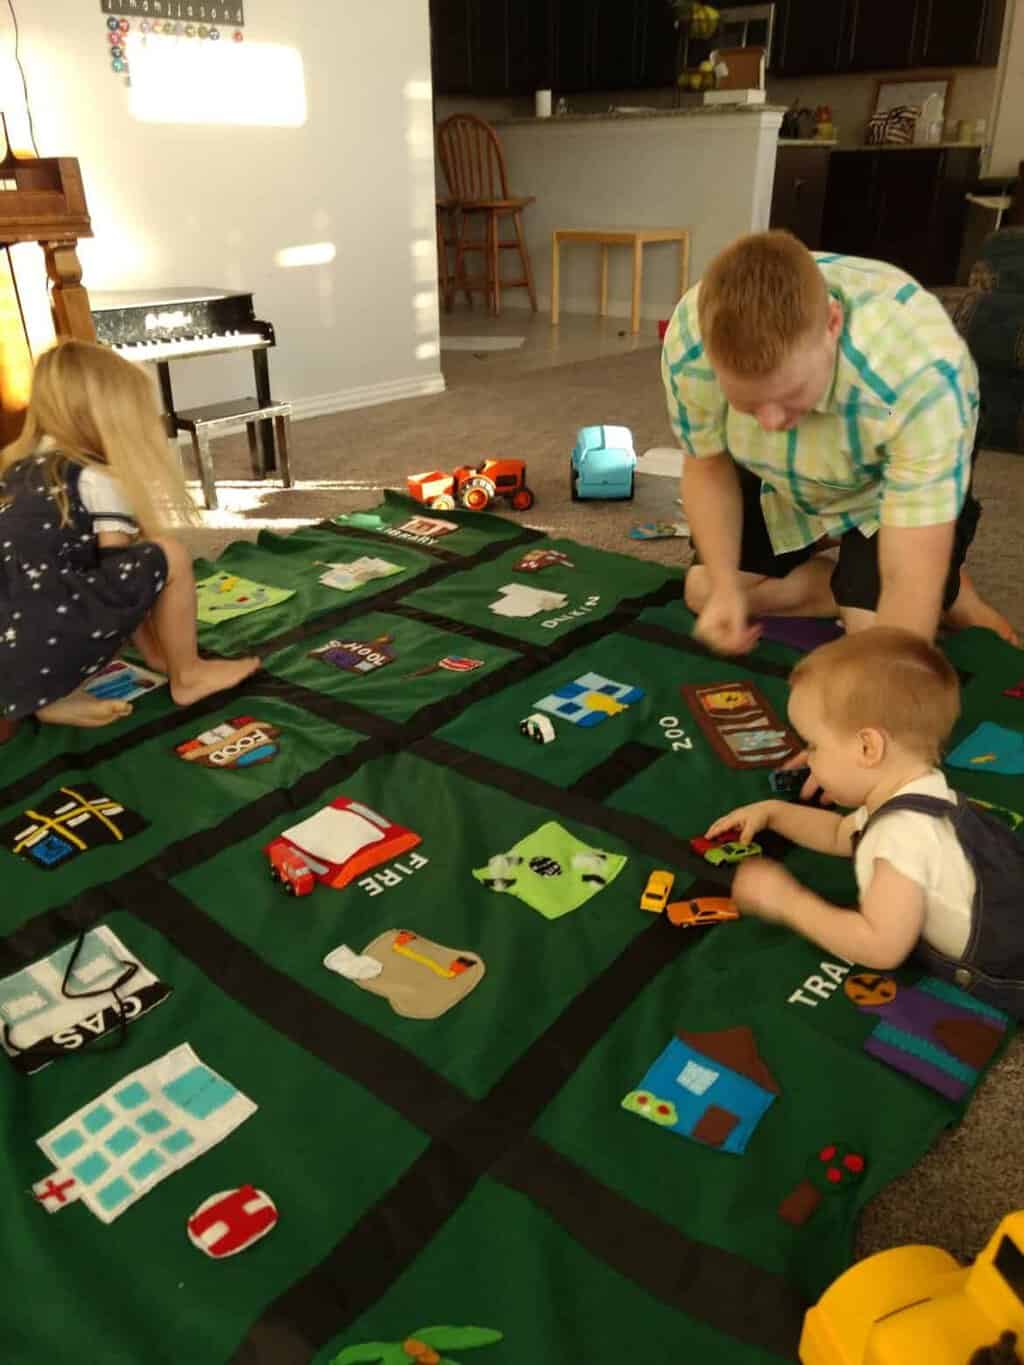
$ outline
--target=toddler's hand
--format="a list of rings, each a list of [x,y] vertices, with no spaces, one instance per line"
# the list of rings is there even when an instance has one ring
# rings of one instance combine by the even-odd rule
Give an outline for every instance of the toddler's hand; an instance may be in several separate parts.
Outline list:
[[[799,885],[789,872],[780,864],[769,858],[763,856],[745,860],[737,869],[732,885],[731,893],[742,914],[755,916],[768,922],[785,923],[787,907]]]
[[[740,807],[719,818],[707,830],[704,837],[709,839],[716,838],[736,828],[735,842],[750,843],[759,831],[768,827],[772,810],[778,803],[771,800],[767,800]]]
[[[799,799],[804,802],[812,802],[820,791],[822,805],[830,805],[834,804],[832,797],[822,789],[821,785],[813,775],[809,775],[805,781],[799,793]],[[807,750],[803,749],[780,766],[780,771],[803,768],[807,766]]]

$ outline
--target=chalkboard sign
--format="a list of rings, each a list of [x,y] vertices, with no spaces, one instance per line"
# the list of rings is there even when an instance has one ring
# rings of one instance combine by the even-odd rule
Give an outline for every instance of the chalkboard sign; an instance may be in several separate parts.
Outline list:
[[[128,18],[144,18],[214,24],[222,24],[237,27],[244,26],[244,0],[100,0],[101,9],[105,14]]]

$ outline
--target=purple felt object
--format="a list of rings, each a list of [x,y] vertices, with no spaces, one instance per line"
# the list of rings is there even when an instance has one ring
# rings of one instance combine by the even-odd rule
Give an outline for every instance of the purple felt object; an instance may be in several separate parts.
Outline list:
[[[988,1016],[981,1017],[975,1011],[952,1004],[938,996],[916,988],[901,986],[893,1000],[886,1004],[857,1006],[865,1013],[874,1014],[896,1028],[940,1046],[934,1032],[935,1026],[943,1021],[984,1022],[1000,1032],[1005,1032],[1005,1025],[1001,1025],[999,1020]]]
[[[763,640],[784,644],[800,652],[807,652],[842,635],[844,631],[833,621],[823,618],[795,617],[762,617],[758,623],[761,627]]]
[[[865,1041],[863,1050],[896,1070],[908,1075],[955,1102],[962,1101],[969,1087],[966,1083],[931,1063],[902,1049],[877,1040],[872,1036]]]

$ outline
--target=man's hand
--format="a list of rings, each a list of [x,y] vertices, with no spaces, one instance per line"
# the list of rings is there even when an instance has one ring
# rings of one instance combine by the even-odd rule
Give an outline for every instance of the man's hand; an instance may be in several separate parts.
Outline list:
[[[773,800],[766,800],[734,809],[714,822],[706,831],[705,838],[712,839],[734,829],[738,831],[735,842],[750,843],[759,831],[769,827],[772,811],[779,803]]]
[[[713,589],[697,620],[694,630],[695,637],[717,654],[734,655],[749,653],[756,645],[761,633],[761,627],[749,625],[746,595],[737,584]]]
[[[731,894],[743,914],[758,917],[768,922],[787,923],[787,905],[800,890],[800,885],[782,865],[767,857],[762,856],[745,860],[738,868],[732,884]]]

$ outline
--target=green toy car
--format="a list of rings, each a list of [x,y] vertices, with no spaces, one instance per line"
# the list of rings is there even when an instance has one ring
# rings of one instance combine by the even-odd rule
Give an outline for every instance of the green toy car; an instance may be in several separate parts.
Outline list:
[[[706,861],[712,865],[729,864],[739,863],[748,857],[762,854],[762,849],[758,844],[754,843],[745,844],[731,841],[710,849],[704,855]]]

